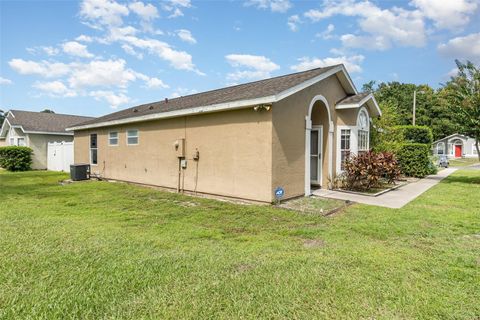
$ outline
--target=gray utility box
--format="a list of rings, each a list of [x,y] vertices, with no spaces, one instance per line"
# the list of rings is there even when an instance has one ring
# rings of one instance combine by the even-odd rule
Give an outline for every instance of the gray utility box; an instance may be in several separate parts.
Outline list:
[[[90,165],[88,164],[72,164],[74,165],[70,165],[70,172],[71,180],[74,181],[86,180],[90,178]]]

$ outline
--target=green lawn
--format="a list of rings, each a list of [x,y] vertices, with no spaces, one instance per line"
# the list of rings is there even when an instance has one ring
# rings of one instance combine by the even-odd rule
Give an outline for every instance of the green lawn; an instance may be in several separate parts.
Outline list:
[[[478,158],[460,158],[458,159],[449,159],[449,165],[453,167],[457,167],[468,166],[470,165],[479,163]]]
[[[394,210],[356,204],[328,218],[265,206],[240,205],[167,193],[118,183],[90,182],[61,185],[57,182],[66,177],[62,174],[42,172],[12,173],[0,172],[0,319],[187,319],[276,318],[295,319],[316,318],[335,319],[358,318],[381,319],[479,319],[480,312],[480,171],[469,170],[457,172],[402,209]]]

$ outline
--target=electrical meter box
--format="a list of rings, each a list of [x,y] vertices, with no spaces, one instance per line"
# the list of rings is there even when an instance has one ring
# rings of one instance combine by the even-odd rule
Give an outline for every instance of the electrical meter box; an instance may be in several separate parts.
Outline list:
[[[185,139],[182,138],[175,141],[174,146],[176,154],[176,155],[178,158],[182,158],[185,157]]]

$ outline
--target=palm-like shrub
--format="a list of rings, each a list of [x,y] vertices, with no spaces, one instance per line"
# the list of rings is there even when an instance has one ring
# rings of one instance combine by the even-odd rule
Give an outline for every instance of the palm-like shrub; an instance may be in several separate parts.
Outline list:
[[[372,188],[377,187],[383,182],[384,183],[392,184],[400,177],[400,170],[398,162],[394,154],[389,152],[377,152],[370,151],[350,156],[346,161],[344,166],[343,181],[344,187],[350,190],[368,190]]]

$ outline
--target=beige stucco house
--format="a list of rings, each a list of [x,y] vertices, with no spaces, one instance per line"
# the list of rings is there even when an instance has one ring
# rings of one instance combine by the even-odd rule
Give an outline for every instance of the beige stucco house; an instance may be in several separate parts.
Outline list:
[[[33,150],[32,163],[32,169],[47,169],[47,149],[48,143],[59,142],[69,142],[73,141],[73,133],[65,131],[67,127],[93,119],[92,117],[88,117],[72,115],[15,110],[11,110],[6,113],[5,120],[0,129],[0,146],[25,146],[29,147]]]
[[[279,186],[285,190],[285,198],[311,194],[312,188],[328,188],[330,179],[341,172],[343,158],[350,153],[356,153],[369,148],[370,118],[380,116],[381,112],[372,94],[358,92],[343,65],[337,65],[287,75],[163,101],[141,105],[104,116],[70,128],[75,133],[75,163],[90,163],[92,172],[105,178],[166,187],[175,189],[266,202],[274,201],[274,190]]]

